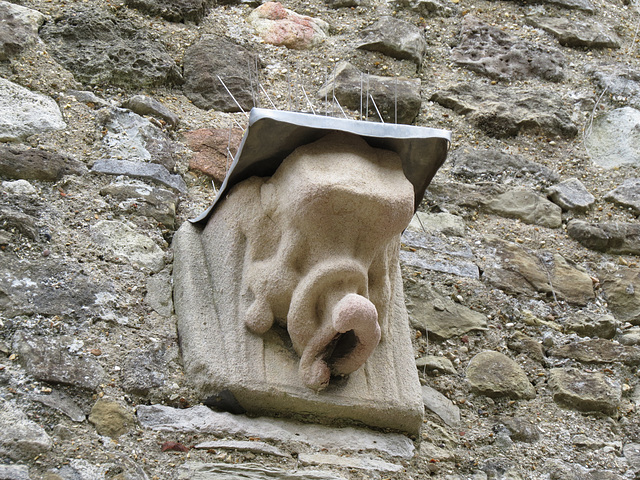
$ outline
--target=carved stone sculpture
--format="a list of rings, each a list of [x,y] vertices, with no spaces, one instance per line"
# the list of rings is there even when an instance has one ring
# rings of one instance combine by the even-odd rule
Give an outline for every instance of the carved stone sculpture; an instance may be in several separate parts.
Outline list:
[[[323,132],[319,139],[300,146],[284,158],[271,176],[251,176],[230,187],[214,211],[203,218],[204,228],[186,223],[175,236],[174,294],[182,352],[186,370],[204,398],[225,395],[242,408],[256,413],[280,413],[308,415],[324,420],[349,419],[372,425],[414,432],[419,429],[423,410],[411,346],[398,259],[401,234],[413,216],[416,190],[403,171],[403,161],[397,152],[373,147],[359,135],[342,132]]]

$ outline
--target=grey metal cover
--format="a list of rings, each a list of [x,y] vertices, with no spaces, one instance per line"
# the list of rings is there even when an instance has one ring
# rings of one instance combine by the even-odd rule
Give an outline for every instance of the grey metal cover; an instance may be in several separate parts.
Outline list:
[[[235,184],[253,176],[267,177],[273,174],[284,159],[298,147],[316,141],[332,131],[338,131],[350,133],[360,136],[372,147],[395,151],[401,158],[405,176],[413,184],[415,193],[415,209],[417,209],[427,187],[438,169],[445,161],[451,138],[450,131],[401,124],[379,123],[361,121],[287,111],[253,108],[250,113],[248,125],[235,158],[217,195],[210,207],[197,217],[189,221],[193,223],[203,223],[208,219],[218,202],[222,200]]]

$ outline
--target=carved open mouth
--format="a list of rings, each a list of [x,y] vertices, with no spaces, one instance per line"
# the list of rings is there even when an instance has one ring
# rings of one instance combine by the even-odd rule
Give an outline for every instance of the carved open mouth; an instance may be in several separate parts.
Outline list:
[[[327,346],[322,356],[323,361],[327,364],[333,375],[340,375],[350,373],[341,371],[340,366],[341,362],[353,352],[358,343],[358,338],[353,330],[350,330],[344,333],[340,333],[335,336]]]

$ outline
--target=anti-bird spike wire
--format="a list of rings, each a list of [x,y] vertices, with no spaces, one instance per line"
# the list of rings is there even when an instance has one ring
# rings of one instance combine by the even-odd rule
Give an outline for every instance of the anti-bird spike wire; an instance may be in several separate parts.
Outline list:
[[[254,87],[253,73],[251,63],[251,58],[247,56],[247,63],[249,79],[250,87],[252,102],[253,107],[256,107],[256,100],[255,96]]]
[[[316,113],[312,103],[309,98],[302,84],[300,84],[300,86],[303,92],[305,98],[308,104],[311,109],[313,115],[316,115]]]
[[[369,94],[370,82],[369,84],[370,77],[368,71],[367,74],[367,78],[366,76],[367,84],[367,88],[366,95],[367,93],[366,102],[366,110],[365,121],[368,121],[369,111]]]
[[[229,90],[224,82],[221,78],[220,76],[216,75],[218,79],[221,83],[227,92],[231,97],[235,103],[246,117],[249,118],[249,116],[238,102],[231,92]]]
[[[287,78],[288,98],[288,110],[292,112],[292,96],[291,81],[291,77],[289,72],[287,72]]]
[[[333,103],[336,98],[335,95],[336,75],[336,66],[334,65],[333,73],[332,92],[332,96],[333,98],[331,106],[332,108],[332,114],[334,110],[334,106]]]
[[[341,106],[337,98],[334,95],[333,99],[338,106],[340,110],[345,118],[345,119],[349,119],[345,112]]]
[[[274,110],[278,110],[278,109],[262,85],[263,84],[259,84],[259,87],[265,95],[272,106]]]
[[[360,113],[359,120],[363,120],[362,116],[363,112],[363,74],[364,73],[360,72]]]
[[[328,91],[329,87],[328,78],[328,70],[326,66],[325,69],[325,87],[326,85],[325,92],[325,116],[328,116]]]
[[[398,122],[397,102],[397,86],[398,82],[397,80],[397,76],[395,77],[394,94],[394,99],[395,119],[395,124],[399,123]]]
[[[383,124],[385,123],[376,104],[374,98],[370,94],[371,100],[376,111],[380,119]]]

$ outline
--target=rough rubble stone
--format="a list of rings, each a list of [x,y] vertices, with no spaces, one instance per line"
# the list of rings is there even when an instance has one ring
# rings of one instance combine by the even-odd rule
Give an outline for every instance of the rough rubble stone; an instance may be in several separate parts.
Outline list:
[[[448,374],[455,375],[457,372],[451,361],[448,358],[431,355],[427,355],[416,359],[416,366],[420,372],[421,371],[431,376],[434,376],[444,374]]]
[[[487,326],[487,320],[486,316],[454,301],[447,297],[439,294],[426,284],[422,284],[416,291],[407,291],[406,303],[409,313],[410,322],[413,327],[445,339],[462,335],[471,331],[485,330]]]
[[[403,465],[394,464],[378,459],[361,456],[341,456],[323,453],[299,453],[298,458],[302,465],[322,465],[352,469],[362,470],[370,472],[398,472],[403,469]]]
[[[560,181],[559,175],[543,165],[527,160],[519,155],[509,154],[496,149],[473,149],[464,147],[454,150],[449,156],[448,162],[453,164],[452,172],[455,176],[475,182],[486,182],[509,183],[520,182],[530,179],[537,183],[548,184]]]
[[[520,132],[531,131],[550,136],[558,135],[570,138],[577,134],[578,129],[564,106],[565,102],[557,95],[547,90],[536,91],[517,88],[499,90],[485,85],[470,83],[463,83],[434,93],[430,99],[443,106],[454,110],[457,114],[465,115],[468,120],[489,135],[499,138],[515,136]]]
[[[184,132],[184,137],[187,145],[194,153],[189,162],[189,169],[199,171],[213,178],[217,184],[221,184],[224,180],[242,139],[243,131],[238,128],[208,128]]]
[[[84,422],[88,413],[78,406],[74,400],[73,397],[59,390],[52,390],[50,394],[44,395],[36,395],[32,398],[36,401],[56,410],[64,414],[75,422]]]
[[[203,463],[190,461],[180,465],[177,480],[236,480],[240,478],[248,480],[262,480],[266,479],[283,480],[346,480],[345,477],[327,472],[304,469],[297,469],[294,471],[289,471],[278,468],[255,464],[247,463],[240,465],[232,465],[224,463]]]
[[[265,442],[259,441],[226,440],[215,440],[213,441],[207,441],[197,444],[192,448],[208,450],[211,449],[234,450],[245,451],[281,457],[290,457],[290,455],[281,449]]]
[[[123,389],[127,392],[139,395],[147,395],[150,390],[160,387],[164,384],[166,377],[167,363],[165,359],[166,349],[157,346],[149,349],[136,349],[126,354],[123,364],[123,370],[124,380],[122,384]]]
[[[615,254],[625,254],[640,255],[640,225],[636,223],[608,222],[596,223],[592,223],[581,220],[573,219],[567,225],[567,232],[571,238],[573,238],[584,246],[593,250]]]
[[[360,5],[362,0],[326,0],[325,2],[329,8],[343,8],[356,7]]]
[[[616,413],[621,399],[621,387],[600,372],[591,373],[570,369],[555,368],[550,371],[549,385],[552,389],[554,401],[559,404],[583,412],[601,412],[612,415]]]
[[[530,399],[535,398],[536,394],[534,387],[529,381],[525,373],[519,365],[508,357],[498,352],[490,351],[484,351],[473,357],[467,366],[466,377],[472,392],[491,397],[506,397],[516,399]]]
[[[640,345],[640,328],[636,327],[632,327],[627,330],[623,331],[623,333],[619,336],[617,340],[623,345],[631,346],[635,346]]]
[[[51,438],[47,435],[44,429],[29,419],[23,411],[17,408],[4,399],[0,399],[0,457],[6,457],[13,460],[31,459],[50,450],[53,445]]]
[[[557,205],[551,202],[527,188],[516,188],[508,191],[486,202],[484,206],[489,211],[508,218],[516,218],[522,220],[524,223],[544,226],[550,228],[558,228],[562,225],[561,208]]]
[[[171,111],[160,102],[152,97],[144,95],[134,95],[123,102],[120,106],[130,110],[139,115],[149,115],[157,118],[167,123],[171,128],[175,129],[179,123],[179,119],[178,115]]]
[[[160,16],[168,21],[177,22],[193,22],[198,23],[204,18],[211,3],[211,0],[125,0],[126,5],[139,10],[151,16]]]
[[[553,17],[531,16],[526,18],[527,23],[537,28],[544,30],[557,38],[559,43],[564,46],[573,47],[604,48],[619,48],[620,44],[618,39],[614,33],[609,32],[605,26],[596,22],[589,22],[572,19],[565,17]]]
[[[202,405],[183,409],[178,409],[160,405],[139,405],[137,409],[138,420],[142,426],[155,431],[189,433],[195,432],[238,437],[258,437],[265,441],[272,441],[287,444],[294,442],[301,442],[311,446],[315,449],[336,449],[351,452],[379,452],[394,457],[411,458],[415,449],[410,439],[404,435],[392,433],[383,433],[354,427],[336,428],[321,425],[301,423],[290,420],[264,417],[251,418],[244,415],[215,412]]]
[[[636,214],[640,214],[640,178],[634,178],[626,180],[619,186],[605,195],[605,200],[609,201],[622,206],[631,208]]]
[[[57,384],[71,385],[92,391],[96,390],[105,377],[105,373],[98,361],[93,357],[86,355],[79,355],[76,350],[82,348],[78,341],[68,336],[50,337],[35,336],[19,332],[14,336],[14,350],[18,353],[20,362],[27,372],[35,378],[42,381]]]
[[[515,441],[530,443],[536,442],[540,437],[541,430],[534,424],[525,418],[523,417],[510,417],[502,416],[496,419],[497,424],[506,428],[511,439]]]
[[[548,298],[564,299],[570,303],[583,306],[594,299],[593,284],[591,278],[587,273],[577,269],[565,260],[561,255],[542,250],[534,252],[528,251],[518,245],[495,238],[487,238],[487,245],[492,249],[490,254],[492,259],[490,264],[485,265],[484,274],[485,280],[508,293],[532,295],[536,291],[546,294]]]
[[[242,108],[246,111],[253,107],[253,102],[249,72],[249,67],[257,62],[256,56],[249,50],[236,44],[228,39],[213,35],[202,35],[199,41],[186,50],[183,61],[185,83],[183,90],[186,96],[198,107],[207,110],[211,109],[227,112],[236,112],[241,110],[226,90],[224,84]],[[225,84],[219,81],[218,76]]]
[[[145,235],[137,232],[136,228],[127,223],[113,220],[102,220],[90,226],[92,241],[104,249],[106,254],[113,259],[123,258],[131,264],[157,273],[164,268],[164,252],[152,239]]]
[[[635,325],[640,325],[640,269],[636,268],[627,268],[615,273],[605,275],[602,279],[602,285],[609,307],[618,321],[625,322],[629,322]]]
[[[575,10],[580,10],[592,14],[596,12],[596,9],[592,2],[588,0],[545,0],[543,3],[555,5],[565,8]]]
[[[564,69],[566,61],[563,55],[558,51],[520,40],[499,28],[488,25],[472,15],[466,15],[463,20],[459,45],[451,51],[454,63],[491,78],[508,81],[532,78],[539,78],[552,81],[561,81],[564,77]]]
[[[577,463],[571,463],[555,459],[549,459],[544,466],[544,471],[548,473],[550,480],[623,480],[623,477],[611,471],[596,469],[589,469]]]
[[[640,472],[640,443],[626,443],[623,448],[623,454],[633,471]]]
[[[50,97],[34,92],[0,77],[0,142],[16,142],[21,141],[32,135],[66,128],[66,124],[56,102]]]
[[[286,8],[279,2],[266,2],[251,12],[247,18],[247,22],[251,24],[264,42],[275,45],[284,46],[291,49],[304,50],[314,48],[326,38],[329,30],[329,24],[322,20],[298,14]]]
[[[151,38],[144,29],[123,18],[117,17],[109,12],[89,5],[89,7],[70,9],[53,21],[44,24],[40,31],[40,36],[46,43],[54,58],[72,72],[77,80],[85,84],[102,86],[106,84],[131,89],[181,83],[182,77],[174,61],[161,43]]]
[[[464,237],[466,230],[466,225],[464,221],[461,217],[444,212],[438,213],[430,213],[417,211],[411,221],[407,229],[418,233],[423,232],[430,235],[438,234]]]
[[[564,358],[570,358],[585,363],[621,363],[633,366],[640,365],[640,349],[632,346],[624,346],[610,340],[602,339],[590,339],[592,340],[581,341],[551,348],[548,353],[549,355]]]
[[[187,189],[185,182],[180,175],[171,174],[163,165],[140,162],[135,162],[123,160],[98,160],[92,167],[91,171],[95,173],[99,173],[111,175],[121,175],[148,180],[167,186],[181,193],[186,193]]]
[[[450,17],[457,13],[460,10],[449,2],[437,0],[394,0],[393,5],[399,9],[408,9],[425,17],[432,16],[437,16]]]
[[[362,115],[366,116],[368,111],[369,118],[378,119],[379,112],[385,122],[408,124],[412,123],[420,112],[421,104],[421,98],[420,94],[421,80],[399,77],[388,77],[364,74],[347,62],[342,62],[337,65],[328,82],[317,92],[317,99],[323,101],[327,98],[331,99],[334,94],[341,106],[360,112],[361,102],[362,100]],[[368,90],[373,102],[368,102],[366,98],[362,98],[361,84]],[[378,111],[374,107],[373,101],[378,109]]]
[[[640,107],[640,70],[630,65],[626,65],[622,63],[601,63],[597,64],[588,65],[585,70],[587,74],[593,78],[598,85],[609,93],[614,95],[616,99],[624,101],[625,105],[635,107]]]
[[[400,260],[402,265],[407,265],[416,269],[437,271],[475,279],[480,279],[480,273],[475,261],[475,257],[469,244],[464,238],[452,237],[441,238],[440,236],[425,234],[420,225],[419,230],[407,229],[402,236],[403,247],[400,252]]]
[[[38,38],[38,30],[44,21],[46,17],[38,11],[5,1],[0,1],[0,25],[2,25],[0,32],[0,61],[5,61],[21,52],[27,47],[37,42]]]
[[[110,469],[107,465],[103,464],[94,465],[85,460],[77,458],[72,458],[65,465],[60,468],[52,469],[45,475],[44,480],[104,480],[106,472]],[[114,480],[143,480],[144,478],[125,471],[120,475],[113,477]],[[122,469],[122,462],[116,466],[116,469]]]
[[[130,412],[127,408],[115,401],[107,398],[100,398],[93,406],[88,419],[95,427],[98,434],[108,436],[115,439],[128,432],[135,425],[136,421],[134,414]]]
[[[129,110],[116,108],[110,109],[103,120],[107,133],[102,137],[102,141],[107,159],[137,162],[149,162],[162,165],[170,172],[175,169],[177,158],[177,145],[170,139],[168,135],[145,118]]]
[[[179,201],[178,197],[175,193],[165,189],[154,187],[139,181],[133,180],[118,180],[100,189],[100,194],[118,202],[116,205],[112,204],[112,208],[134,215],[141,215],[150,217],[169,228],[173,229],[175,225],[176,209]]]
[[[36,195],[37,191],[35,187],[30,183],[26,180],[22,180],[8,181],[3,181],[0,185],[3,191],[9,194],[19,196],[29,196]]]
[[[595,164],[608,169],[625,165],[640,165],[640,148],[639,144],[640,130],[640,110],[628,106],[613,110],[595,118],[591,127],[585,134],[585,146],[591,159]]]
[[[424,385],[421,388],[423,401],[426,408],[437,415],[445,424],[453,428],[459,427],[460,423],[460,412],[458,407],[450,400],[445,396],[436,390],[428,386]]]
[[[166,318],[170,317],[173,312],[172,290],[171,279],[169,272],[163,271],[147,278],[147,294],[145,297],[145,302],[155,310],[160,315]]]
[[[528,336],[521,332],[515,332],[514,335],[507,340],[507,345],[509,349],[519,353],[521,353],[536,361],[541,363],[545,361],[544,349],[540,341]]]
[[[413,24],[388,16],[383,16],[376,23],[360,32],[360,42],[357,48],[367,50],[376,51],[395,58],[412,60],[419,68],[426,53],[427,47],[423,32]]]
[[[619,323],[612,315],[608,314],[601,315],[590,312],[579,312],[566,319],[563,326],[565,331],[572,332],[584,337],[596,337],[610,339],[614,337]]]
[[[37,220],[35,217],[7,207],[0,207],[0,228],[9,231],[15,229],[28,238],[32,240],[37,240],[38,236],[38,232],[36,225]]]
[[[25,465],[0,465],[0,479],[5,480],[31,480],[29,473],[29,468]]]
[[[591,208],[595,202],[595,198],[577,178],[570,178],[546,189],[547,196],[556,204],[566,211],[574,211],[584,212]]]
[[[67,319],[83,319],[101,314],[101,307],[97,299],[102,295],[110,295],[113,291],[111,280],[98,274],[85,271],[82,265],[71,259],[38,258],[25,262],[15,255],[7,252],[0,252],[0,302],[5,318],[12,318],[22,315],[60,316]]]

